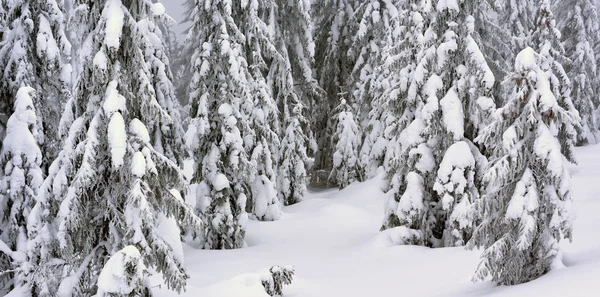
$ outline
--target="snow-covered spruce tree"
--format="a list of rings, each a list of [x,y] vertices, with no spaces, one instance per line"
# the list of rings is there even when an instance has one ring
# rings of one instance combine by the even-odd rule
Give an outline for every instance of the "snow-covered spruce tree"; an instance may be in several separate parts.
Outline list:
[[[496,79],[496,83],[494,87],[493,94],[497,105],[502,105],[506,90],[503,89],[501,83],[507,75],[511,72],[515,55],[512,44],[512,36],[510,32],[500,20],[503,16],[503,10],[502,2],[494,0],[484,0],[480,1],[473,1],[473,15],[475,19],[475,29],[472,36],[485,54],[485,58]]]
[[[572,231],[570,175],[562,155],[559,142],[551,131],[553,126],[575,122],[577,117],[561,107],[551,88],[546,73],[540,67],[545,58],[528,47],[518,54],[515,64],[515,72],[511,77],[514,88],[512,98],[494,114],[494,122],[483,130],[477,140],[493,149],[492,164],[484,178],[485,190],[477,208],[483,221],[476,229],[469,246],[485,248],[474,279],[483,279],[490,275],[494,282],[504,285],[513,285],[533,280],[546,273],[559,261],[559,240],[564,237],[570,239]]]
[[[291,205],[300,202],[303,198],[307,191],[306,181],[307,177],[306,163],[309,158],[307,154],[307,149],[309,140],[302,128],[306,124],[306,120],[303,116],[303,105],[299,102],[293,106],[289,106],[290,110],[286,112],[288,125],[284,132],[281,142],[279,153],[278,184],[278,194],[280,199],[284,205]]]
[[[388,44],[392,43],[392,37],[397,34],[399,17],[400,13],[399,10],[401,1],[365,0],[367,1],[359,1],[352,16],[348,22],[349,26],[348,30],[352,40],[348,52],[349,58],[353,65],[351,65],[351,77],[348,84],[353,97],[352,102],[363,110],[357,111],[359,115],[370,112],[371,102],[374,97],[370,92],[372,82],[374,78],[373,73],[375,67],[380,64],[383,54],[382,49]]]
[[[378,128],[379,131],[371,130],[364,140],[361,155],[368,155],[374,144],[381,143],[384,135],[383,129],[392,126],[389,121],[384,121],[385,117],[391,117],[393,123],[400,123],[401,117],[391,116],[391,110],[395,110],[393,116],[402,112],[407,123],[405,128],[400,128],[394,148],[393,155],[385,169],[387,178],[390,182],[388,193],[389,197],[385,207],[385,215],[381,230],[392,229],[409,231],[403,232],[401,241],[405,244],[422,244],[429,230],[421,231],[428,227],[425,217],[427,209],[423,201],[430,201],[428,193],[424,192],[422,175],[430,172],[433,160],[432,152],[425,144],[425,140],[422,136],[425,122],[419,117],[427,99],[421,92],[431,89],[430,84],[423,79],[428,63],[433,60],[433,52],[425,50],[432,44],[432,34],[423,35],[425,22],[424,14],[428,13],[425,2],[415,1],[409,4],[405,17],[402,21],[406,28],[402,40],[411,41],[401,48],[399,54],[407,57],[399,63],[390,65],[390,73],[404,73],[400,77],[398,91],[392,92],[393,88],[390,84],[390,93],[381,97],[376,101],[381,101],[382,108],[374,108],[371,112],[371,122],[368,129]],[[385,88],[389,80],[382,79],[380,84]],[[396,94],[403,90],[401,84],[405,84],[404,90],[407,95]],[[397,55],[390,55],[390,60],[396,59]],[[380,146],[387,146],[385,139]],[[361,159],[365,167],[369,168],[365,161]],[[396,66],[401,70],[395,72]]]
[[[157,104],[168,114],[170,121],[151,121],[146,124],[151,132],[152,130],[151,140],[153,147],[160,153],[178,164],[183,169],[183,161],[186,157],[186,150],[184,144],[184,136],[185,132],[182,125],[183,120],[180,114],[181,107],[176,96],[168,53],[170,44],[165,44],[156,41],[166,40],[163,34],[162,28],[167,29],[165,24],[175,23],[173,19],[165,13],[164,7],[159,2],[151,8],[155,16],[151,18],[141,19],[139,22],[139,28],[145,32],[143,34],[152,41],[143,45],[141,48],[145,55],[146,66],[152,74],[151,79],[152,86],[156,94],[156,101],[151,104]],[[166,32],[166,34],[172,34],[171,30]]]
[[[30,268],[23,265],[28,243],[28,235],[27,219],[35,202],[35,197],[43,180],[43,174],[41,169],[42,155],[35,137],[37,133],[37,118],[34,103],[36,92],[30,87],[21,87],[17,93],[14,105],[14,112],[7,122],[7,132],[0,156],[0,231],[0,245],[6,245],[14,254],[19,253],[21,257],[13,256],[9,258],[7,254],[3,254],[0,258],[0,270],[2,274],[0,278],[0,292],[8,285],[15,287],[28,286],[27,276],[29,271],[24,270]]]
[[[535,29],[532,34],[532,48],[544,57],[541,61],[540,68],[545,71],[549,81],[551,89],[561,107],[573,114],[578,116],[578,112],[572,102],[571,97],[571,82],[563,67],[563,63],[569,63],[561,42],[561,33],[556,27],[556,23],[551,9],[549,0],[540,0],[538,13],[535,24]],[[567,122],[553,128],[557,132],[562,154],[570,161],[575,163],[575,159],[573,151],[574,144],[577,140],[577,135],[581,133],[581,125],[579,119],[575,123]]]
[[[157,227],[159,214],[176,219],[181,228],[201,229],[202,222],[184,202],[172,193],[172,189],[183,190],[184,178],[177,164],[154,148],[155,128],[171,125],[173,120],[159,102],[160,90],[155,89],[155,76],[160,74],[148,66],[155,62],[151,53],[160,52],[160,40],[149,30],[164,11],[162,5],[146,0],[128,1],[124,3],[119,0],[107,0],[100,3],[96,1],[77,1],[78,9],[87,9],[91,26],[85,41],[86,54],[81,60],[84,64],[75,92],[70,111],[74,119],[62,150],[50,168],[49,175],[43,183],[34,208],[28,218],[30,237],[29,259],[36,268],[33,277],[32,293],[39,296],[90,296],[96,293],[99,274],[109,258],[125,246],[132,245],[138,249],[146,265],[161,274],[168,288],[178,291],[183,290],[188,277],[179,258],[174,255],[172,247]]]
[[[10,116],[13,110],[13,101],[19,88],[23,86],[30,86],[38,91],[34,104],[37,108],[37,125],[40,131],[36,137],[41,147],[43,159],[42,168],[45,172],[58,153],[61,143],[58,131],[60,116],[63,106],[70,97],[71,81],[71,67],[70,62],[71,46],[66,34],[66,19],[63,1],[49,0],[41,0],[37,1],[25,0],[23,1],[3,1],[2,5],[5,10],[5,25],[7,29],[0,43],[0,68],[2,72],[0,78],[0,110]]]
[[[340,105],[332,111],[337,118],[337,127],[336,131],[333,135],[332,141],[332,145],[335,149],[333,156],[333,167],[329,177],[329,184],[338,186],[341,190],[353,182],[361,180],[363,175],[358,158],[358,151],[360,144],[360,134],[358,126],[354,118],[354,112],[350,104],[347,104],[346,99],[341,99]]]
[[[188,31],[188,41],[196,49],[191,59],[194,71],[189,88],[192,120],[188,128],[188,142],[196,162],[196,168],[192,182],[198,183],[196,211],[209,223],[205,226],[203,247],[210,249],[226,249],[239,248],[244,245],[245,227],[247,219],[246,207],[247,183],[255,175],[245,149],[243,138],[250,135],[248,117],[244,112],[244,106],[251,104],[250,77],[244,51],[244,37],[232,15],[232,3],[228,1],[215,1],[191,0],[187,2],[191,12],[192,27]]]
[[[591,142],[597,142],[598,130],[598,123],[594,113],[596,106],[600,105],[600,100],[597,95],[600,90],[600,85],[596,79],[598,67],[596,59],[597,48],[600,44],[600,26],[596,6],[592,0],[569,0],[567,1],[556,1],[557,27],[561,33],[566,56],[569,62],[564,67],[572,84],[572,89],[571,93],[573,104],[578,111],[582,121],[582,127],[577,136],[577,144],[581,145]]]
[[[331,122],[333,115],[332,111],[339,103],[339,93],[344,91],[349,80],[351,71],[354,64],[349,58],[348,51],[352,38],[349,34],[349,21],[353,14],[357,1],[353,0],[320,0],[313,3],[313,17],[315,25],[316,63],[316,72],[320,87],[325,91],[326,95],[319,108],[319,118],[316,123],[317,141],[319,149],[318,153],[315,157],[315,169],[328,170],[332,168],[331,158],[335,148],[331,147],[331,138],[336,129],[335,124]]]
[[[312,157],[317,148],[314,136],[314,130],[319,112],[313,112],[319,106],[322,91],[313,75],[313,61],[315,46],[312,35],[313,28],[310,13],[310,2],[302,0],[275,0],[264,11],[263,19],[270,29],[277,54],[268,64],[267,82],[273,93],[273,97],[278,107],[280,128],[279,133],[281,141],[279,152],[277,184],[278,194],[281,201],[287,205],[299,202],[306,193],[307,171],[312,167],[313,161]]]
[[[280,216],[280,202],[277,196],[276,183],[277,157],[280,141],[277,132],[279,128],[279,119],[277,106],[273,97],[273,93],[267,81],[268,61],[281,58],[277,51],[274,39],[263,17],[266,11],[273,9],[272,2],[261,2],[247,3],[243,5],[234,5],[232,9],[232,15],[239,29],[245,37],[244,55],[248,64],[248,85],[252,100],[248,100],[242,105],[243,113],[248,118],[249,132],[244,138],[244,144],[252,166],[256,172],[247,182],[251,191],[247,195],[246,210],[259,220],[277,220]]]
[[[379,166],[383,165],[387,167],[387,143],[391,139],[393,131],[398,131],[391,113],[386,110],[386,102],[389,98],[389,94],[383,94],[386,90],[382,85],[390,85],[394,79],[386,76],[400,76],[404,74],[394,70],[401,70],[405,65],[399,66],[392,56],[398,57],[399,51],[409,52],[422,42],[411,45],[406,44],[400,35],[407,33],[402,30],[412,30],[408,23],[413,20],[406,21],[410,14],[406,9],[412,5],[431,6],[427,3],[418,1],[392,1],[368,0],[355,3],[355,11],[349,21],[348,32],[352,39],[348,51],[348,58],[351,68],[345,91],[350,93],[350,100],[354,105],[356,121],[361,127],[365,127],[360,156],[361,166],[365,168],[367,177],[373,176]],[[386,67],[396,67],[388,71]],[[430,10],[424,6],[423,10]]]
[[[411,229],[416,232],[400,232],[407,236],[402,242],[411,244],[422,244],[435,247],[462,245],[469,239],[475,221],[468,208],[479,196],[477,174],[485,164],[485,160],[477,147],[470,142],[485,124],[485,119],[495,105],[490,95],[494,82],[494,77],[472,35],[474,29],[473,6],[471,1],[448,2],[440,1],[435,6],[436,12],[426,34],[430,45],[425,48],[412,77],[414,88],[423,85],[418,94],[422,103],[416,105],[414,121],[398,137],[401,147],[388,172],[391,182],[390,202],[387,206],[383,229],[400,226]],[[398,119],[404,119],[407,115],[401,115]],[[409,93],[408,98],[416,95]]]
[[[374,79],[371,88],[373,99],[365,126],[365,131],[360,154],[361,165],[365,170],[366,178],[374,175],[378,167],[383,165],[385,169],[389,169],[391,158],[401,150],[398,135],[414,120],[415,104],[415,84],[410,94],[411,81],[419,59],[423,52],[424,42],[424,28],[427,24],[426,16],[432,11],[426,1],[406,1],[405,10],[401,10],[395,41],[386,44],[383,50],[384,56],[373,72]]]
[[[531,34],[535,27],[535,20],[539,6],[538,0],[507,0],[503,1],[499,1],[495,4],[498,9],[497,10],[499,23],[510,35],[510,42],[512,49],[509,53],[513,56],[504,58],[506,59],[504,60],[513,61],[516,53],[528,45]]]

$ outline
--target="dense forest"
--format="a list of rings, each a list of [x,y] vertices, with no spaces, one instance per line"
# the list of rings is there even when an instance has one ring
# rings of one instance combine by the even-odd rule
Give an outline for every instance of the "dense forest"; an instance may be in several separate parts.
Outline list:
[[[181,293],[189,276],[172,239],[195,242],[199,249],[244,249],[248,220],[278,221],[285,207],[302,202],[309,188],[343,187],[372,178],[384,170],[388,200],[382,210],[381,232],[393,234],[397,244],[437,248],[462,246],[483,251],[473,279],[489,279],[502,286],[528,282],[548,273],[560,258],[559,240],[571,240],[573,228],[571,176],[567,165],[576,163],[574,147],[597,143],[600,105],[600,29],[596,6],[592,0],[186,0],[186,36],[180,39],[171,27],[176,23],[157,0],[1,0],[0,11],[0,294],[19,296],[151,296],[146,277],[158,273],[168,288]],[[183,171],[186,163],[193,164],[189,174]]]

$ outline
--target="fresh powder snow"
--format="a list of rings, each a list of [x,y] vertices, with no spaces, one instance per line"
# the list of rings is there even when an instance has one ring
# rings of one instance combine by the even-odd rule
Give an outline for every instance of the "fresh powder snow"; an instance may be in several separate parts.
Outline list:
[[[268,297],[260,284],[261,270],[277,263],[293,264],[296,270],[293,284],[284,288],[284,296],[311,297],[340,296],[354,297],[375,296],[396,296],[400,287],[405,296],[455,297],[460,296],[534,296],[555,297],[574,296],[574,288],[583,294],[600,291],[600,283],[596,281],[600,275],[600,231],[597,227],[600,222],[596,212],[600,205],[597,195],[600,189],[597,181],[600,177],[600,144],[576,149],[576,155],[581,165],[571,165],[569,169],[573,175],[574,205],[578,215],[575,221],[573,243],[562,241],[564,268],[558,269],[534,281],[516,286],[495,286],[492,282],[472,283],[471,278],[479,260],[480,251],[468,251],[461,247],[431,249],[419,246],[398,246],[396,240],[408,235],[395,233],[412,231],[396,228],[380,232],[382,208],[387,196],[381,191],[383,175],[363,183],[353,183],[342,191],[332,190],[310,192],[301,203],[284,208],[281,219],[274,222],[249,221],[246,240],[249,246],[241,249],[219,251],[199,250],[187,244],[183,245],[186,266],[191,277],[186,290],[182,295],[155,287],[155,294],[160,297],[193,296],[227,297],[236,296]],[[522,215],[527,208],[525,199],[517,198],[510,215]],[[464,159],[466,165],[472,161]]]

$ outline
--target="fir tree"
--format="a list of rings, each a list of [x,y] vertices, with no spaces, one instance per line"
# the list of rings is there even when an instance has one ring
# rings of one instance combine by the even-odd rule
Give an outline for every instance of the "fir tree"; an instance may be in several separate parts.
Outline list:
[[[430,200],[428,193],[423,192],[423,174],[427,174],[431,171],[432,153],[424,144],[426,140],[421,136],[425,125],[420,115],[427,98],[421,95],[432,86],[423,78],[428,63],[432,58],[432,53],[426,50],[432,42],[432,37],[423,35],[425,28],[424,15],[428,12],[426,3],[422,1],[409,2],[407,13],[402,21],[406,26],[404,35],[407,42],[416,41],[408,44],[412,47],[401,47],[398,55],[390,55],[390,59],[398,59],[399,63],[390,65],[392,70],[398,67],[401,71],[391,71],[389,73],[403,73],[396,88],[390,85],[390,93],[381,97],[381,108],[374,108],[371,112],[371,118],[370,129],[379,128],[379,131],[372,130],[365,140],[362,155],[368,154],[365,149],[366,145],[373,147],[368,141],[371,136],[373,140],[383,138],[383,128],[392,126],[387,121],[383,121],[386,117],[392,119],[392,123],[400,124],[405,121],[404,127],[400,127],[392,152],[393,156],[386,167],[386,175],[390,182],[388,193],[389,197],[385,207],[385,216],[381,229],[401,229],[407,231],[402,241],[407,244],[424,244],[426,236],[423,231],[429,233],[425,220],[427,208],[423,202]],[[384,89],[390,81],[382,79],[381,84]],[[400,92],[406,93],[403,97]],[[387,146],[383,144],[379,147]]]
[[[535,22],[536,14],[539,8],[537,0],[507,0],[497,3],[499,16],[499,21],[510,35],[510,43],[512,47],[510,53],[512,57],[505,57],[505,61],[513,61],[516,53],[528,45],[531,34],[535,27]]]
[[[307,177],[306,162],[309,158],[307,154],[308,138],[303,132],[302,126],[306,124],[306,120],[302,115],[302,105],[298,102],[290,111],[286,113],[288,118],[288,125],[284,132],[281,142],[281,147],[279,151],[279,161],[278,192],[280,200],[286,205],[291,205],[302,201],[307,192],[306,181]]]
[[[477,142],[486,143],[493,151],[492,163],[484,178],[484,194],[477,208],[483,220],[475,231],[470,247],[483,247],[484,251],[474,279],[482,279],[490,275],[493,281],[505,285],[514,285],[532,280],[548,272],[554,263],[559,260],[559,241],[562,237],[571,239],[572,227],[570,211],[571,204],[570,175],[562,156],[559,142],[551,131],[552,127],[576,122],[576,116],[561,107],[551,88],[546,73],[538,66],[545,63],[545,57],[537,54],[530,48],[526,48],[516,57],[515,70],[511,77],[514,88],[512,98],[494,114],[494,122],[483,130]]]
[[[542,63],[539,67],[545,71],[549,81],[551,89],[561,107],[573,114],[578,116],[578,112],[572,102],[571,97],[571,82],[564,69],[563,64],[569,62],[565,55],[565,51],[561,42],[561,33],[556,27],[555,19],[548,0],[540,0],[539,10],[536,20],[536,26],[532,36],[533,49],[543,56]],[[563,155],[571,162],[575,162],[573,150],[574,144],[577,140],[578,131],[581,127],[579,120],[574,123],[568,122],[556,127],[559,141]]]
[[[161,105],[161,94],[170,88],[154,83],[161,80],[162,73],[152,66],[158,67],[162,46],[155,34],[156,22],[164,13],[164,7],[149,0],[129,1],[107,0],[100,3],[93,1],[78,1],[75,9],[88,12],[89,21],[88,34],[83,38],[85,47],[89,49],[81,59],[84,64],[73,99],[66,114],[72,115],[73,121],[63,149],[52,165],[28,220],[30,239],[29,260],[36,268],[33,280],[32,293],[39,296],[91,296],[98,290],[97,283],[102,268],[112,256],[125,246],[132,245],[138,249],[146,265],[161,274],[168,288],[178,291],[183,290],[188,277],[179,258],[174,256],[172,247],[158,230],[158,214],[174,218],[182,228],[201,229],[201,221],[183,201],[172,193],[172,189],[183,189],[184,178],[182,173],[174,162],[154,148],[161,134],[153,129],[170,127],[174,121]],[[169,143],[163,141],[163,152],[169,152]],[[63,260],[57,266],[55,259]]]
[[[358,159],[358,150],[360,143],[360,136],[358,127],[354,119],[354,113],[350,105],[342,98],[340,105],[333,110],[337,118],[337,128],[332,139],[332,145],[335,149],[333,156],[333,168],[329,178],[330,184],[337,185],[341,190],[353,182],[362,180],[362,171]]]
[[[43,180],[43,175],[40,167],[42,162],[42,155],[36,139],[37,129],[37,117],[34,102],[36,94],[34,89],[30,87],[21,87],[17,93],[12,115],[7,122],[7,132],[0,156],[0,207],[0,245],[6,246],[11,252],[0,250],[4,252],[0,257],[0,271],[4,272],[0,279],[0,290],[5,289],[6,285],[11,285],[15,287],[27,287],[31,282],[27,279],[31,268],[24,265],[29,236],[27,222],[28,217],[35,202],[35,197]],[[12,274],[8,271],[17,271]]]
[[[245,40],[232,14],[232,2],[224,1],[207,2],[200,0],[187,1],[191,11],[192,26],[188,32],[188,40],[196,50],[191,59],[193,66],[193,74],[189,88],[192,121],[188,129],[188,143],[192,150],[196,163],[196,169],[192,181],[199,184],[196,211],[209,222],[204,231],[204,247],[210,249],[226,249],[239,248],[244,245],[246,215],[247,184],[254,173],[242,138],[251,135],[245,107],[251,104],[250,76],[244,50]]]
[[[403,241],[410,244],[422,244],[435,247],[461,245],[468,241],[475,219],[469,212],[470,205],[478,199],[477,172],[485,164],[485,160],[477,147],[469,143],[485,124],[486,118],[495,105],[490,95],[494,82],[494,77],[472,35],[474,28],[473,6],[471,1],[450,2],[440,1],[436,5],[436,12],[426,34],[430,38],[419,57],[418,62],[411,79],[415,89],[409,90],[408,99],[417,102],[412,123],[400,133],[396,141],[400,143],[400,150],[394,157],[388,175],[391,179],[391,199],[387,206],[383,229],[401,226],[416,232],[403,232],[410,236]],[[398,119],[406,120],[406,114],[399,114]],[[398,109],[405,113],[410,110]],[[419,92],[416,98],[414,91]]]
[[[37,125],[40,131],[36,136],[41,147],[43,159],[42,169],[46,172],[50,164],[58,154],[61,142],[58,131],[59,121],[63,106],[70,97],[71,79],[71,67],[70,62],[71,46],[66,33],[66,18],[64,6],[62,1],[51,0],[27,1],[3,1],[5,26],[8,30],[3,33],[3,38],[0,42],[0,68],[2,72],[0,79],[0,110],[5,111],[10,115],[13,110],[13,101],[19,88],[23,86],[31,86],[38,91],[34,104],[37,108]]]
[[[485,55],[486,60],[496,79],[496,84],[494,90],[494,97],[498,105],[503,105],[499,101],[504,98],[501,87],[501,83],[504,79],[512,70],[514,54],[511,41],[513,37],[500,20],[504,16],[502,2],[491,0],[474,1],[473,15],[475,19],[475,29],[473,33],[473,37],[480,46],[482,51]]]
[[[360,153],[361,166],[365,168],[367,178],[373,176],[380,165],[389,170],[391,160],[395,154],[399,154],[400,150],[398,135],[413,121],[416,104],[415,99],[416,84],[411,84],[418,61],[423,52],[424,46],[424,29],[427,24],[426,15],[430,12],[426,1],[407,1],[405,9],[400,16],[396,42],[387,43],[383,49],[384,57],[374,71],[374,78],[371,87],[373,99],[366,124],[365,133]]]
[[[354,13],[349,21],[350,26],[348,30],[353,39],[348,52],[350,59],[353,63],[351,70],[350,92],[352,92],[353,98],[352,102],[363,108],[360,112],[368,112],[371,106],[371,102],[373,98],[370,93],[371,85],[374,79],[373,72],[376,66],[382,58],[383,54],[382,49],[388,44],[393,42],[392,37],[397,34],[400,11],[400,1],[366,0],[368,1],[359,1]]]
[[[276,0],[266,9],[263,18],[268,27],[272,29],[272,41],[277,52],[277,57],[272,59],[268,65],[267,83],[273,92],[273,97],[278,107],[279,120],[280,126],[279,132],[281,141],[278,166],[279,170],[277,183],[278,195],[284,204],[288,205],[300,201],[306,193],[308,171],[313,165],[313,156],[317,148],[314,136],[314,129],[318,113],[310,112],[319,106],[322,91],[313,75],[313,59],[315,51],[315,46],[312,35],[312,20],[310,14],[310,3],[303,0]]]
[[[173,82],[174,78],[170,68],[169,51],[173,45],[173,40],[172,31],[167,31],[163,34],[164,30],[168,30],[164,25],[174,21],[165,13],[164,8],[161,3],[156,3],[153,7],[153,12],[157,15],[153,18],[140,21],[139,26],[145,36],[151,40],[165,40],[171,43],[166,44],[158,44],[148,43],[141,47],[145,55],[146,66],[152,74],[151,79],[152,86],[156,94],[156,102],[171,119],[167,121],[152,121],[153,126],[148,122],[148,129],[152,131],[151,140],[153,147],[159,152],[178,164],[182,168],[184,159],[186,155],[184,143],[184,136],[185,132],[182,125],[182,118],[180,114],[181,107],[177,98]],[[165,36],[171,36],[166,39]]]
[[[235,15],[239,15],[240,29],[246,37],[246,56],[250,77],[249,86],[253,101],[245,106],[245,112],[249,117],[249,126],[252,134],[247,138],[246,145],[251,162],[257,173],[253,180],[249,181],[251,185],[251,195],[248,195],[247,211],[252,213],[258,220],[275,220],[279,218],[281,213],[279,200],[276,191],[277,154],[280,142],[280,138],[277,132],[280,125],[278,112],[276,103],[273,97],[273,92],[267,81],[268,61],[279,58],[274,39],[267,28],[267,24],[262,18],[266,11],[272,9],[267,2],[261,2],[256,5],[249,4],[233,11]]]
[[[348,28],[357,2],[353,0],[322,0],[314,3],[313,13],[315,25],[316,61],[316,71],[320,86],[327,94],[319,108],[320,112],[315,128],[317,132],[317,142],[319,149],[318,153],[315,157],[315,168],[328,170],[332,168],[331,158],[335,150],[332,146],[331,138],[336,129],[335,124],[331,121],[335,116],[332,111],[339,103],[339,92],[347,88],[346,84],[350,83],[350,76],[354,63],[347,54],[352,41]]]
[[[582,121],[582,127],[577,136],[577,144],[582,145],[591,141],[595,143],[598,130],[598,124],[594,112],[595,108],[600,105],[600,101],[596,95],[600,90],[600,86],[595,79],[598,67],[596,59],[597,50],[600,45],[600,26],[595,4],[589,0],[572,0],[570,1],[556,1],[557,28],[560,29],[566,57],[568,62],[564,67],[572,83],[572,94],[573,104],[578,111]]]

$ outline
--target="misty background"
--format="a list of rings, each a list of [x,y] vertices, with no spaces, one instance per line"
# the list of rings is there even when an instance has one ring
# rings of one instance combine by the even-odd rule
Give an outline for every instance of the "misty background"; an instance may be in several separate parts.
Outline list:
[[[183,24],[184,16],[185,9],[183,4],[186,0],[163,0],[159,2],[161,2],[165,7],[168,14],[177,21],[177,25],[174,27],[174,31],[180,34],[180,38],[182,41],[184,37],[183,32],[190,24]]]

